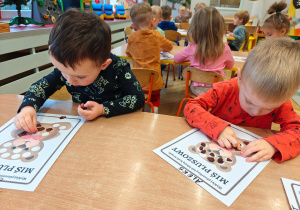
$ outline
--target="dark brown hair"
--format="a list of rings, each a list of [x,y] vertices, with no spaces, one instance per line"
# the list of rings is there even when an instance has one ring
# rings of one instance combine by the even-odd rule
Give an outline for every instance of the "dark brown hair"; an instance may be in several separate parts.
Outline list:
[[[111,31],[109,26],[101,19],[96,14],[92,13],[81,12],[76,9],[69,9],[60,16],[55,23],[51,31],[49,38],[49,53],[59,62],[74,69],[75,65],[78,64],[85,59],[89,59],[95,62],[96,65],[99,66],[109,57],[111,48]]]
[[[284,0],[279,2],[277,3],[278,2],[273,3],[269,9],[268,8],[267,14],[272,15],[264,21],[264,23],[263,27],[269,28],[273,28],[278,31],[279,31],[283,28],[287,29],[286,30],[286,33],[288,33],[290,29],[290,22],[287,16],[286,15],[281,13],[287,6],[287,5]]]
[[[218,10],[213,7],[207,7],[198,9],[193,18],[190,26],[188,30],[188,37],[190,41],[196,45],[196,49],[193,56],[199,56],[200,63],[204,64],[211,60],[214,62],[222,55],[225,47],[223,41],[223,37],[225,33],[225,25],[223,17],[220,14]]]
[[[172,11],[170,7],[166,5],[165,5],[161,7],[162,11],[162,18],[165,20],[170,18],[171,14]]]
[[[151,21],[153,16],[152,11],[150,4],[144,2],[142,3],[134,4],[130,10],[130,16],[133,23],[138,29],[142,26],[149,25],[149,26],[151,25]]]

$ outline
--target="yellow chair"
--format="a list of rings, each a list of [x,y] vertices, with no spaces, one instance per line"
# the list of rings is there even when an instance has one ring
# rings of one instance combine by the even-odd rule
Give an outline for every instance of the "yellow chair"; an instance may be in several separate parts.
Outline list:
[[[214,72],[208,71],[204,71],[197,69],[193,67],[188,67],[184,69],[182,74],[186,79],[185,93],[185,97],[181,102],[177,112],[177,115],[175,116],[179,116],[181,110],[184,102],[187,100],[189,101],[197,96],[192,93],[190,89],[190,82],[194,81],[197,82],[208,84],[211,84],[222,81],[224,80],[221,74]]]
[[[132,30],[132,28],[130,27],[126,27],[124,30],[125,36],[125,40],[127,44],[127,42],[128,36],[133,33]]]
[[[255,33],[249,37],[248,50],[249,51],[254,47],[256,46],[258,38],[258,33]]]
[[[250,25],[252,26],[247,26],[246,24],[245,28],[246,32],[250,33],[249,34],[249,37],[248,42],[247,51],[249,51],[256,45],[258,37],[257,30],[257,25],[254,26]]]
[[[244,52],[247,48],[249,41],[249,36],[250,38],[249,32],[246,31],[246,37],[244,42],[239,51],[243,51]]]
[[[154,107],[152,103],[151,104],[151,99],[153,84],[158,80],[159,76],[158,72],[155,71],[155,70],[143,68],[132,68],[131,70],[141,85],[142,87],[147,86],[149,86],[149,89],[148,94],[144,94],[145,96],[145,103],[150,105],[150,107],[153,114],[154,112]],[[144,108],[143,109],[144,111]]]
[[[190,25],[188,22],[184,22],[186,23],[180,23],[179,28],[182,29],[188,29]]]

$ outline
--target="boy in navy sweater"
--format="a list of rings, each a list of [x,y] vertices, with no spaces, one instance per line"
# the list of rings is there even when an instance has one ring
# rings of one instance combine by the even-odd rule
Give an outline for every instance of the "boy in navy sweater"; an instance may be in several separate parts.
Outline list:
[[[162,17],[163,21],[161,21],[158,25],[158,27],[162,29],[163,30],[172,30],[177,31],[177,27],[174,22],[169,21],[172,19],[171,12],[172,11],[170,7],[166,5],[165,5],[161,7],[162,11]]]
[[[110,53],[111,45],[111,31],[109,26],[94,13],[89,13],[81,12],[75,9],[69,9],[58,18],[51,31],[49,39],[49,53],[50,59],[55,67],[54,71],[32,84],[27,92],[14,120],[15,125],[18,129],[22,129],[32,133],[37,132],[37,111],[51,95],[65,85],[68,91],[72,96],[73,102],[78,103],[78,114],[88,120],[92,120],[102,115],[110,117],[135,111],[143,107],[145,100],[143,91],[139,83],[130,69],[129,65],[125,60]]]

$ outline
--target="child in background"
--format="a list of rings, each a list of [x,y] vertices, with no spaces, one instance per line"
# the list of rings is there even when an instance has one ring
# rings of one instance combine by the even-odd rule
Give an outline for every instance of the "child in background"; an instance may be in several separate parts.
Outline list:
[[[264,34],[265,32],[266,37],[271,39],[283,37],[289,32],[290,28],[290,22],[287,16],[286,15],[281,13],[281,11],[285,9],[288,5],[283,1],[279,1],[281,2],[276,2],[271,5],[267,12],[271,16],[267,18],[264,22],[263,29]]]
[[[243,157],[247,157],[246,162],[260,161],[264,161],[273,157],[274,161],[281,162],[296,157],[300,152],[300,118],[293,109],[290,99],[296,92],[300,85],[300,60],[298,59],[300,52],[300,43],[290,38],[279,38],[274,40],[269,40],[263,41],[257,46],[250,51],[242,71],[238,70],[238,76],[230,80],[214,84],[213,88],[207,92],[188,102],[184,109],[184,114],[188,123],[192,126],[198,128],[214,140],[218,142],[220,146],[225,147],[229,149],[233,147],[241,149],[236,136],[229,123],[237,125],[255,127],[265,129],[271,129],[272,122],[280,124],[281,132],[269,137],[258,139],[248,144],[245,149],[240,152]]]
[[[191,44],[178,53],[174,57],[174,61],[177,63],[183,62],[188,58],[191,62],[191,66],[204,71],[212,71],[216,72],[220,74],[224,77],[224,73],[223,69],[226,67],[231,68],[234,64],[234,60],[229,47],[226,43],[223,42],[223,38],[225,31],[225,24],[223,18],[220,14],[218,10],[213,7],[204,7],[206,8],[199,9],[194,16],[191,24],[188,30],[188,37]],[[190,86],[191,90],[195,95],[199,95],[199,93],[205,92],[212,87],[208,85],[196,82],[192,82]]]
[[[236,38],[234,39],[236,40],[231,40],[229,43],[229,47],[230,47],[232,51],[239,51],[242,45],[245,40],[246,36],[245,24],[249,21],[249,15],[248,11],[244,10],[240,10],[236,12],[234,17],[233,24],[237,26],[234,30],[233,33],[228,32],[229,36]]]
[[[188,8],[186,9],[185,6],[180,6],[178,10],[179,16],[176,16],[175,19],[175,23],[180,23],[189,22],[189,20],[192,16],[192,13]],[[185,14],[186,11],[190,14],[187,17]]]
[[[129,65],[125,60],[110,53],[111,45],[111,31],[109,26],[94,13],[81,12],[75,9],[69,9],[60,16],[55,23],[51,31],[49,39],[49,52],[50,60],[56,68],[49,74],[32,85],[27,92],[14,120],[15,125],[18,129],[22,129],[32,133],[36,132],[37,117],[36,113],[46,100],[55,92],[65,85],[68,91],[72,96],[72,101],[79,104],[77,109],[80,116],[88,120],[92,120],[99,116],[103,115],[110,117],[135,111],[143,107],[145,99],[139,83],[130,69]]]
[[[161,7],[162,11],[162,17],[163,21],[162,21],[158,24],[158,28],[159,27],[163,30],[172,30],[177,31],[178,28],[177,27],[174,22],[171,22],[172,17],[171,14],[172,11],[170,7],[166,5],[165,5]]]
[[[158,81],[154,83],[151,101],[154,107],[154,110],[157,114],[160,101],[160,91],[163,86],[163,82],[161,74],[160,55],[161,50],[165,52],[171,51],[173,47],[172,43],[159,33],[160,32],[152,30],[153,24],[153,18],[151,6],[147,3],[138,3],[133,6],[130,11],[131,20],[133,21],[132,27],[136,32],[132,34],[128,37],[128,43],[126,51],[126,55],[133,57],[133,68],[147,68],[155,70],[159,73],[159,77]],[[148,93],[149,87],[141,84],[143,89],[145,93]]]
[[[207,7],[208,6],[204,3],[197,3],[195,6],[194,10],[195,10],[196,13],[199,9]]]
[[[152,12],[154,20],[153,26],[153,30],[158,31],[164,36],[165,36],[165,35],[164,31],[160,28],[159,29],[158,25],[162,20],[162,11],[160,7],[156,5],[155,5],[150,8],[152,8]]]

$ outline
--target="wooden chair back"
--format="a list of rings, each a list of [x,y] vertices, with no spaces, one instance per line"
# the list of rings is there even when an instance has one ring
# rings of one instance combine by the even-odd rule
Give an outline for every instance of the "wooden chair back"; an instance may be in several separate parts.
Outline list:
[[[219,82],[224,80],[221,74],[215,72],[209,71],[203,71],[193,67],[188,67],[184,69],[182,74],[185,79],[189,82],[189,80],[202,83],[208,84],[212,84],[216,82]],[[189,78],[188,76],[188,72],[190,73]]]
[[[158,72],[152,69],[140,68],[133,68],[131,69],[133,73],[137,79],[140,83],[141,84],[147,84],[151,82],[150,79],[151,75],[154,75],[154,80],[153,82],[157,81],[159,77],[159,76]]]
[[[181,34],[179,32],[172,30],[166,30],[164,31],[165,33],[165,38],[171,41],[172,41],[176,42],[179,47],[179,40],[181,40]]]
[[[126,27],[124,30],[125,36],[125,40],[127,44],[127,42],[128,36],[133,33],[131,27]]]
[[[185,23],[180,23],[179,28],[182,29],[188,29],[190,25],[188,22],[183,22]]]
[[[151,111],[152,109],[152,113],[154,113],[154,107],[152,103],[151,102],[152,91],[154,82],[156,82],[157,81],[159,77],[159,73],[156,71],[152,69],[140,68],[132,68],[131,70],[141,85],[142,86],[149,86],[149,89],[148,94],[145,94],[145,103],[150,105]]]
[[[257,32],[257,26],[247,25],[245,25],[245,29],[248,33],[252,35],[253,34]]]
[[[208,71],[204,71],[197,69],[193,67],[188,67],[184,69],[182,74],[186,79],[185,93],[185,97],[181,102],[177,112],[177,115],[175,116],[179,116],[181,110],[184,102],[196,97],[190,90],[189,85],[190,87],[190,81],[200,82],[203,83],[207,84],[211,84],[222,81],[224,80],[221,74],[214,72]]]

